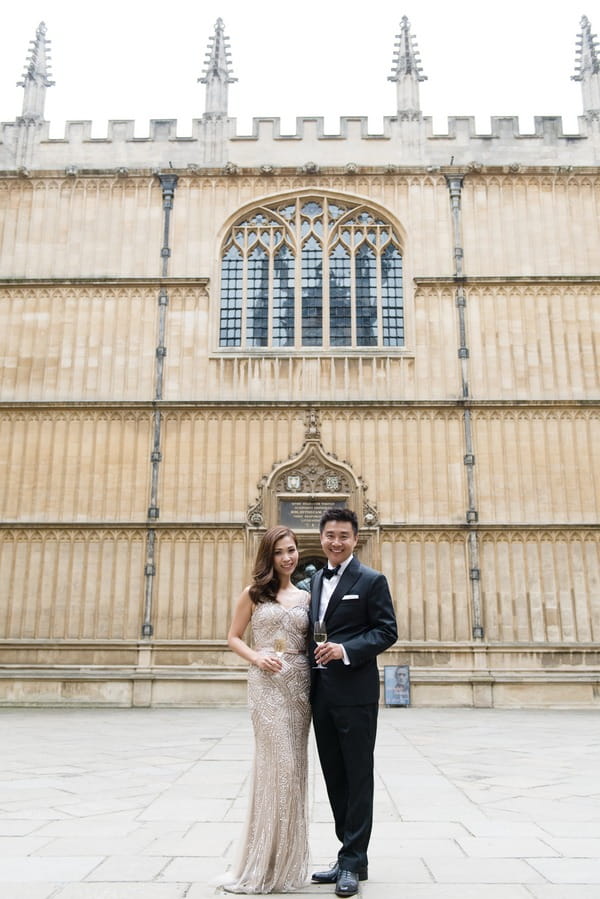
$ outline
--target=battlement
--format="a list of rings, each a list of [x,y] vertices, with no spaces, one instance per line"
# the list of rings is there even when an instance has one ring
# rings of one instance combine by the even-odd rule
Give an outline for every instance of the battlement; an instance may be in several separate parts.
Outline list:
[[[382,132],[371,133],[367,116],[340,117],[338,132],[326,132],[323,116],[297,117],[295,133],[282,133],[280,118],[253,118],[251,134],[238,134],[236,120],[228,114],[228,88],[234,81],[230,63],[230,52],[223,21],[219,18],[209,42],[204,76],[199,80],[207,86],[203,117],[192,120],[191,135],[178,135],[177,119],[151,119],[147,136],[137,136],[134,120],[110,120],[104,137],[92,136],[92,121],[67,121],[63,138],[50,137],[50,127],[44,116],[45,92],[53,85],[49,73],[50,52],[45,23],[38,27],[22,83],[24,94],[22,114],[14,122],[0,123],[0,169],[7,171],[54,171],[177,168],[260,168],[266,173],[273,170],[295,168],[311,173],[323,168],[345,167],[349,171],[384,166],[594,166],[600,164],[600,70],[597,41],[587,17],[581,17],[575,80],[581,83],[583,108],[576,134],[565,134],[560,116],[535,117],[533,133],[521,133],[517,116],[491,116],[489,132],[478,132],[473,116],[449,117],[446,133],[434,134],[432,119],[422,115],[418,86],[424,79],[417,45],[408,20],[404,15],[395,46],[393,68],[388,80],[396,85],[395,115],[384,117]]]
[[[237,134],[235,118],[208,116],[193,120],[190,135],[178,135],[177,119],[150,119],[148,136],[136,136],[134,120],[110,120],[104,137],[92,136],[91,120],[67,121],[63,138],[50,137],[50,123],[19,120],[0,124],[0,169],[9,171],[24,168],[31,170],[133,168],[153,168],[167,165],[182,168],[192,165],[209,168],[224,165],[245,167],[317,169],[324,166],[449,165],[554,165],[591,166],[600,164],[600,117],[586,115],[579,117],[578,133],[564,133],[561,117],[535,117],[533,133],[521,133],[517,116],[491,116],[489,132],[477,131],[475,117],[449,117],[446,133],[434,133],[431,117],[385,117],[381,133],[370,133],[368,117],[340,117],[338,132],[326,132],[323,117],[297,117],[295,133],[282,133],[280,118],[254,118],[250,134]]]

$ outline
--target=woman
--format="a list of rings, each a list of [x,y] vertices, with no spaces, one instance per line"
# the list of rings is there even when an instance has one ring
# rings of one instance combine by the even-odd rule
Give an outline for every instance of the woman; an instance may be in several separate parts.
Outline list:
[[[307,644],[309,595],[292,584],[291,577],[298,563],[297,538],[289,528],[278,526],[267,531],[261,540],[254,566],[252,584],[244,589],[237,603],[228,637],[229,647],[251,664],[248,674],[248,697],[255,739],[255,754],[247,819],[231,880],[224,884],[226,891],[242,893],[288,892],[303,886],[307,880],[309,858],[307,800],[307,744],[310,719],[309,688],[310,674],[306,651]],[[252,644],[246,643],[243,636],[251,624]]]

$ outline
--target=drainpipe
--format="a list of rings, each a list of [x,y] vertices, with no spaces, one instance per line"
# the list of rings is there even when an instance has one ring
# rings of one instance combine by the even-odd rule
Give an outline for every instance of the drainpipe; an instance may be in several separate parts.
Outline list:
[[[481,611],[480,569],[479,556],[478,514],[476,504],[475,475],[475,456],[473,452],[472,421],[469,405],[470,398],[468,372],[469,349],[467,345],[466,326],[466,295],[464,287],[465,276],[463,267],[464,253],[462,242],[461,197],[464,175],[446,175],[450,198],[454,244],[454,275],[456,286],[455,300],[457,309],[459,338],[458,356],[461,370],[461,392],[464,411],[463,419],[465,448],[464,463],[466,470],[468,505],[466,513],[466,522],[468,529],[467,545],[471,599],[472,623],[472,638],[481,641],[484,636]]]
[[[156,567],[155,558],[156,530],[151,524],[159,519],[158,490],[159,467],[162,460],[161,441],[162,417],[158,403],[163,397],[164,360],[166,355],[165,335],[166,331],[166,315],[168,304],[168,292],[165,286],[160,286],[158,300],[158,331],[155,358],[155,390],[153,416],[153,439],[151,457],[151,475],[150,502],[147,514],[147,528],[145,573],[145,592],[142,637],[148,638],[153,636],[152,613],[152,605]],[[168,274],[168,262],[171,255],[169,244],[170,221],[175,191],[178,179],[176,175],[158,174],[162,190],[163,210],[163,235],[161,277],[166,278]]]

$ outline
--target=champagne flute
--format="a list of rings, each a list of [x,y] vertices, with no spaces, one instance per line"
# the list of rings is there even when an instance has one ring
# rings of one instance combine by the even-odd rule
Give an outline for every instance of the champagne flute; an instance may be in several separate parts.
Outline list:
[[[327,641],[327,629],[326,624],[324,620],[319,620],[315,622],[314,627],[313,633],[314,639],[317,644],[321,644]],[[320,663],[313,667],[315,667],[319,669],[323,669],[327,667]]]
[[[274,642],[274,651],[277,657],[280,659],[282,658],[286,650],[287,644],[286,636],[283,632],[279,632],[275,635]]]

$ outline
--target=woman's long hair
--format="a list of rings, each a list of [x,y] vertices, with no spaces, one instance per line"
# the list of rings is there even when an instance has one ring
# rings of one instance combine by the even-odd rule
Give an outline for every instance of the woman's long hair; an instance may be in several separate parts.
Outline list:
[[[252,583],[249,589],[250,598],[254,604],[271,601],[275,601],[280,587],[279,577],[275,571],[273,562],[275,547],[278,541],[285,537],[289,537],[297,547],[298,543],[296,535],[290,528],[283,526],[276,526],[269,529],[262,538],[257,553],[252,574]]]

